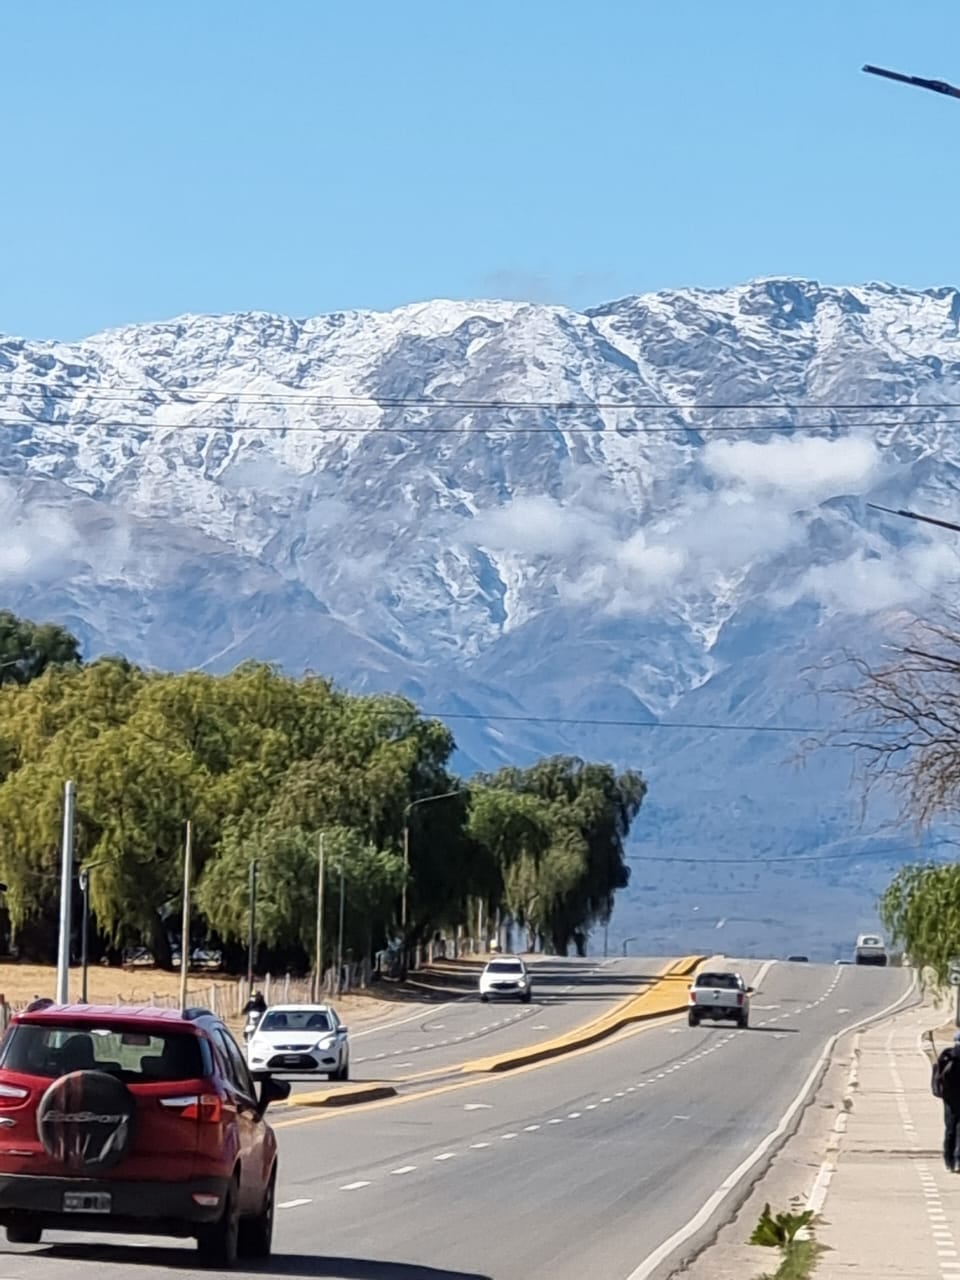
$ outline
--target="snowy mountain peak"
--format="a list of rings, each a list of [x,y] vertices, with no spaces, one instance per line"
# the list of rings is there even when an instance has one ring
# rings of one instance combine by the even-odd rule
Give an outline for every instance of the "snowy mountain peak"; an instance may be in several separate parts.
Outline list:
[[[385,313],[354,311],[297,319],[257,311],[118,328],[75,343],[0,339],[0,502],[7,536],[0,560],[7,604],[73,625],[91,652],[109,648],[158,665],[225,667],[251,656],[329,672],[358,688],[403,687],[431,708],[594,721],[656,719],[773,721],[800,708],[801,669],[845,636],[882,636],[888,611],[921,607],[958,573],[953,541],[870,512],[867,501],[957,513],[960,455],[953,404],[960,401],[960,296],[954,288],[910,290],[880,283],[836,288],[797,278],[766,278],[725,290],[677,290],[620,299],[585,312],[514,302],[419,302]],[[708,785],[733,756],[698,736],[626,738],[616,730],[480,720],[457,728],[467,757],[485,763],[559,745],[646,766],[656,782],[669,759]],[[783,801],[782,756],[747,737],[741,745],[744,788],[756,798],[777,790],[776,814],[754,815],[753,847],[787,838],[798,848],[853,819],[843,787],[827,778],[822,821]],[[667,775],[651,790],[651,813],[670,811]],[[730,825],[720,815],[695,838],[714,845]]]

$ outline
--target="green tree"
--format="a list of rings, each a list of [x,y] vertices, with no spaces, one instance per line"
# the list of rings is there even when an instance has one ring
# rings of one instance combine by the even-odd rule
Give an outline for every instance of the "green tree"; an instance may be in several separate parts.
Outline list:
[[[79,641],[64,628],[55,624],[38,624],[22,618],[7,610],[0,610],[0,684],[26,684],[42,675],[47,668],[54,665],[79,665],[81,660]]]
[[[960,863],[946,864],[905,865],[896,874],[880,900],[880,915],[892,946],[902,945],[919,971],[932,970],[936,986],[943,987],[947,984],[950,962],[960,951]]]
[[[225,832],[217,858],[211,861],[198,888],[197,903],[216,932],[224,939],[245,942],[248,936],[250,903],[249,876],[251,863],[257,862],[256,934],[259,942],[272,947],[297,947],[314,963],[320,834],[299,828],[273,828],[263,822],[244,833],[239,823],[230,822]],[[344,929],[345,946],[359,955],[380,939],[403,881],[403,862],[396,853],[377,849],[352,830],[338,826],[323,833],[326,889],[324,904],[325,968],[334,957],[339,919],[339,886],[342,867],[345,894]]]

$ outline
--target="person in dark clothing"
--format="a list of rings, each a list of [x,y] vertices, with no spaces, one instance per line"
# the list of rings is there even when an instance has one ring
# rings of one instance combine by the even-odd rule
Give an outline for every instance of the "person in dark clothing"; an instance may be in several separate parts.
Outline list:
[[[943,1104],[944,1122],[944,1134],[943,1155],[946,1168],[951,1172],[960,1173],[960,1030],[955,1035],[953,1044],[941,1052],[933,1066],[932,1090],[935,1096],[940,1098]]]
[[[261,991],[256,990],[246,1003],[243,1009],[243,1014],[248,1017],[253,1011],[261,1015],[267,1011],[267,1004]]]

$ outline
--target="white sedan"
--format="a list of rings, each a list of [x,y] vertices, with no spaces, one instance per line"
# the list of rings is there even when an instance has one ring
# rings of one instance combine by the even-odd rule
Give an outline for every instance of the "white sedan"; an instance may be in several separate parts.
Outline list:
[[[284,1074],[326,1074],[330,1080],[349,1080],[349,1049],[348,1032],[331,1006],[320,1004],[291,1004],[271,1006],[260,1020],[247,1048],[249,1067],[254,1072]]]
[[[532,995],[532,985],[529,972],[521,959],[514,957],[498,957],[489,961],[482,972],[479,983],[480,1000],[486,1002],[493,998],[518,998],[525,1003],[530,1003]]]

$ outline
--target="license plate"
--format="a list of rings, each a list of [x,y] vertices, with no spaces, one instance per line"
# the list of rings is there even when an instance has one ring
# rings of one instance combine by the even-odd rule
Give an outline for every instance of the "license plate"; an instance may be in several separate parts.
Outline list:
[[[110,1214],[112,1206],[112,1195],[108,1193],[96,1192],[65,1192],[63,1198],[63,1213],[92,1214]]]

